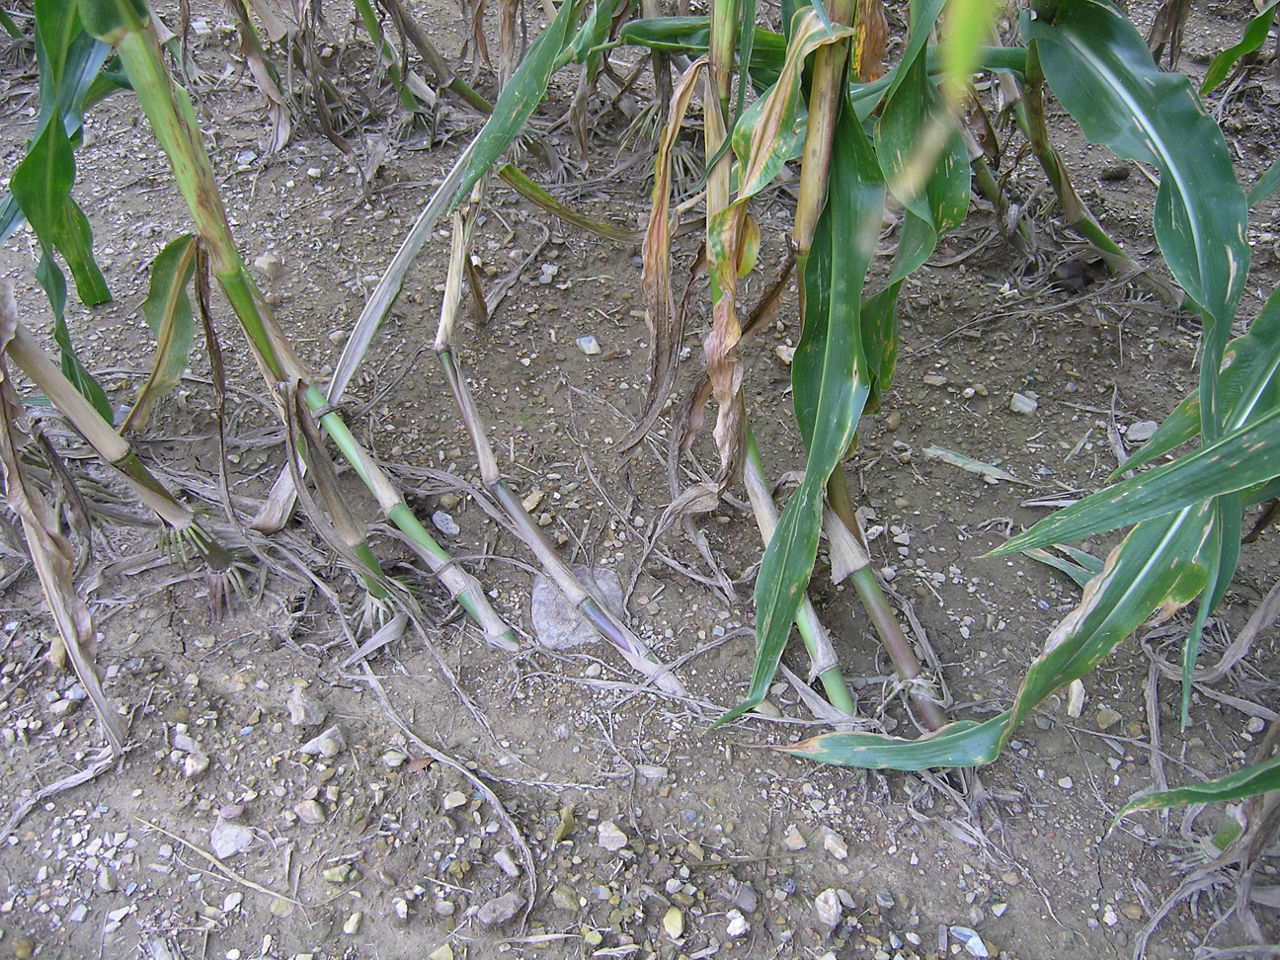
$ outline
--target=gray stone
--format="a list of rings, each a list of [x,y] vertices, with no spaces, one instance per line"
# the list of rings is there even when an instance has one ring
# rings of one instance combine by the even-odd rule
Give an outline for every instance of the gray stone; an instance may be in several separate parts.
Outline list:
[[[614,852],[620,850],[627,845],[628,839],[621,829],[611,820],[605,820],[598,826],[598,841],[600,846],[607,851]]]
[[[1015,392],[1011,397],[1009,405],[1010,411],[1016,414],[1023,415],[1029,415],[1034,413],[1038,407],[1038,400],[1031,396],[1024,394]]]
[[[531,617],[538,643],[549,649],[561,650],[595,642],[599,639],[595,631],[565,599],[555,585],[540,574],[534,574],[531,603]],[[626,620],[623,606],[621,581],[614,570],[576,565],[573,569],[574,574],[597,602],[620,619]]]
[[[759,899],[754,887],[748,882],[744,883],[731,878],[726,888],[722,893],[723,897],[745,914],[753,914],[758,907]]]
[[[819,927],[828,932],[833,931],[843,918],[843,906],[840,901],[838,893],[834,888],[828,888],[818,895],[814,902],[814,913],[815,921]]]
[[[973,929],[958,925],[951,925],[950,930],[951,935],[961,942],[968,953],[975,958],[987,958],[990,954],[980,935]]]
[[[1126,439],[1133,443],[1143,443],[1150,439],[1155,433],[1159,426],[1158,422],[1151,420],[1144,420],[1131,424],[1126,431]]]
[[[211,849],[215,856],[222,859],[244,852],[250,848],[254,841],[254,835],[250,828],[241,824],[231,823],[221,820],[210,830],[210,843]]]
[[[333,758],[345,748],[345,739],[340,727],[335,725],[327,729],[300,747],[299,752],[306,755],[315,756],[328,760]]]
[[[325,822],[326,817],[323,807],[314,799],[308,799],[300,802],[293,807],[294,812],[302,822],[311,825],[318,825]]]
[[[442,510],[436,510],[432,515],[431,519],[433,524],[439,531],[447,536],[454,537],[458,536],[460,532],[459,526],[450,514]]]
[[[524,905],[524,899],[520,894],[512,892],[485,903],[477,911],[476,918],[479,923],[485,926],[495,926],[503,924],[514,918],[520,911]]]
[[[310,726],[317,725],[324,720],[326,713],[324,706],[305,692],[302,686],[296,684],[292,689],[286,701],[286,706],[289,716],[289,722],[295,726]]]

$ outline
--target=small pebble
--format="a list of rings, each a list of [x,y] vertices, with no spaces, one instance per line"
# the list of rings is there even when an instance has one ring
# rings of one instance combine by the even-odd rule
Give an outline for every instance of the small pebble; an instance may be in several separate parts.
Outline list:
[[[520,894],[512,892],[487,902],[480,907],[476,914],[477,921],[484,926],[497,926],[508,922],[518,914],[524,905],[524,899]]]
[[[450,514],[442,510],[435,510],[431,517],[433,524],[439,532],[451,537],[457,537],[460,533],[460,528],[456,522]]]
[[[784,833],[783,841],[784,845],[788,850],[795,851],[804,850],[807,846],[807,842],[795,824],[791,824]]]
[[[1134,423],[1128,427],[1125,435],[1127,440],[1133,443],[1143,443],[1150,439],[1156,432],[1160,424],[1153,420],[1145,420]]]
[[[343,932],[347,935],[352,936],[358,933],[361,927],[363,919],[363,912],[357,911],[349,915],[343,926]]]
[[[828,888],[818,895],[814,902],[814,913],[816,924],[828,932],[833,931],[843,917],[843,908],[837,891],[832,888]]]
[[[299,752],[305,755],[321,757],[325,759],[331,759],[339,754],[346,746],[344,736],[340,728],[335,725],[327,729],[300,747]]]
[[[597,829],[599,845],[607,851],[612,852],[619,851],[627,845],[628,839],[625,833],[611,820],[604,820]]]
[[[829,830],[824,830],[823,843],[823,848],[837,860],[843,860],[847,858],[848,854],[847,844],[840,835]]]
[[[664,931],[672,941],[679,941],[684,931],[684,916],[679,907],[673,905],[665,913],[662,923]]]
[[[1109,707],[1104,707],[1099,709],[1096,715],[1096,725],[1101,730],[1105,730],[1119,722],[1122,718],[1121,714],[1115,710]]]
[[[732,909],[726,915],[727,924],[726,927],[726,933],[729,938],[737,938],[746,935],[750,929],[750,925],[741,912],[736,909]]]
[[[1034,398],[1024,394],[1015,392],[1011,397],[1009,404],[1010,411],[1019,415],[1029,415],[1034,413],[1038,407],[1038,401]]]
[[[294,726],[312,726],[320,724],[325,718],[326,710],[315,698],[306,693],[302,685],[294,685],[286,701],[286,708],[288,712],[290,724]]]
[[[443,800],[443,810],[448,811],[455,809],[464,805],[467,801],[466,795],[460,791],[455,790],[447,793]]]
[[[210,844],[211,850],[217,858],[224,859],[244,852],[250,848],[255,840],[251,829],[241,824],[227,822],[219,820],[210,831]]]
[[[309,799],[300,802],[293,807],[294,812],[302,822],[311,825],[318,825],[324,823],[326,818],[323,807],[314,799]]]
[[[601,349],[596,339],[593,335],[587,335],[576,339],[576,344],[583,354],[589,356],[595,356],[601,354]]]

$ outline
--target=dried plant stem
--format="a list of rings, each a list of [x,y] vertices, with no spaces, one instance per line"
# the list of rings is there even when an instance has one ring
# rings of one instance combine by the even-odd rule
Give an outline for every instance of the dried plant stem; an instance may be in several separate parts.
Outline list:
[[[452,353],[451,344],[461,301],[462,283],[470,242],[471,229],[482,188],[477,186],[466,216],[459,212],[453,214],[453,241],[435,348],[476,455],[482,483],[508,515],[522,540],[533,553],[549,577],[573,607],[600,635],[613,644],[632,667],[649,678],[662,690],[680,696],[686,695],[683,686],[638,637],[590,595],[547,540],[522,503],[509,488],[500,473],[495,455],[469,389]]]
[[[117,433],[41,350],[33,335],[19,322],[7,350],[14,361],[96,451],[101,458],[120,473],[139,500],[192,545],[211,569],[219,572],[229,570],[234,560],[229,552],[205,532],[192,536],[199,527],[193,511],[179,501],[151,473],[124,438]]]
[[[900,678],[909,689],[911,697],[925,724],[932,732],[947,724],[947,718],[922,677],[921,665],[898,622],[872,570],[865,546],[861,546],[862,536],[848,490],[847,480],[842,469],[837,468],[828,481],[827,490],[828,503],[835,515],[860,546],[865,562],[849,571],[850,578]]]

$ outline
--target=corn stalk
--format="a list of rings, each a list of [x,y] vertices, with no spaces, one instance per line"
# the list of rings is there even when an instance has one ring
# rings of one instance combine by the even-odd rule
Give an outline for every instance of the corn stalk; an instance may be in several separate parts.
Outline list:
[[[213,171],[186,91],[174,83],[166,68],[145,4],[138,0],[81,0],[80,11],[86,30],[116,50],[154,132],[170,162],[178,186],[209,254],[212,272],[236,314],[258,364],[269,384],[295,383],[313,414],[378,502],[385,518],[400,530],[450,592],[482,630],[487,641],[510,651],[519,647],[509,629],[492,608],[475,579],[461,570],[414,516],[396,487],[350,432],[289,345],[249,275],[232,237]]]

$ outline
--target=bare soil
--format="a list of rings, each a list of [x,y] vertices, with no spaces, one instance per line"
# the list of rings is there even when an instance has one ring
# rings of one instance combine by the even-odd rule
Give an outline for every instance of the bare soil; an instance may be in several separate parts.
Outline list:
[[[188,378],[137,439],[143,454],[210,513],[210,524],[245,552],[247,596],[216,618],[200,571],[156,552],[151,529],[126,522],[132,508],[56,417],[41,417],[101,513],[81,579],[96,614],[107,693],[131,716],[129,754],[88,782],[41,797],[37,792],[93,762],[101,736],[72,676],[46,664],[53,627],[13,538],[0,557],[0,671],[0,805],[17,820],[0,849],[0,957],[300,958],[509,957],[920,957],[977,955],[954,926],[975,930],[991,957],[1124,956],[1228,814],[1220,809],[1112,821],[1118,808],[1161,776],[1174,786],[1221,774],[1242,764],[1276,706],[1280,656],[1273,627],[1218,692],[1197,691],[1186,731],[1175,722],[1179,688],[1150,665],[1179,655],[1177,632],[1144,629],[1090,676],[1082,713],[1056,698],[1027,722],[1010,752],[978,774],[886,774],[815,767],[766,749],[822,731],[790,683],[775,685],[769,711],[708,735],[706,726],[744,691],[753,651],[751,586],[762,546],[748,510],[731,501],[699,525],[714,567],[677,528],[645,553],[668,502],[666,422],[631,454],[616,451],[641,407],[648,367],[636,248],[590,239],[540,213],[496,182],[476,250],[479,273],[492,285],[528,261],[493,316],[460,330],[459,353],[509,481],[573,562],[615,569],[625,587],[628,620],[690,687],[689,701],[658,695],[601,644],[554,654],[532,643],[530,556],[493,516],[432,345],[449,244],[443,223],[418,260],[343,408],[358,436],[398,475],[420,516],[449,512],[460,532],[440,538],[529,640],[517,657],[484,646],[401,542],[375,523],[375,545],[434,618],[426,635],[410,630],[360,664],[348,658],[372,634],[362,590],[301,518],[269,541],[223,524],[215,477],[225,467],[239,518],[247,522],[284,461],[269,395],[219,302],[220,339],[231,371],[226,460],[220,456],[206,348],[194,349]],[[984,202],[903,290],[901,366],[881,412],[866,418],[848,474],[873,530],[877,569],[934,654],[956,718],[983,718],[1006,707],[1053,625],[1080,595],[1068,578],[1027,559],[983,559],[1007,535],[1106,481],[1132,424],[1161,418],[1195,385],[1197,326],[1135,283],[1110,280],[1060,225],[1033,159],[1007,156],[1009,194],[1027,207],[1038,245],[1031,261],[1015,253]],[[194,41],[201,117],[245,260],[274,255],[280,275],[259,278],[298,353],[325,376],[362,305],[424,202],[481,120],[442,97],[433,130],[380,120],[352,136],[356,157],[301,126],[285,150],[269,153],[262,106],[215,11]],[[76,187],[116,300],[92,311],[73,303],[68,318],[87,363],[124,407],[145,375],[151,343],[139,311],[151,256],[190,225],[134,100],[118,95],[91,114]],[[544,134],[568,165],[556,193],[591,214],[636,226],[648,207],[648,144],[617,151],[627,118],[599,105],[585,167],[565,126]],[[916,732],[868,622],[821,552],[812,591],[867,718],[903,736]],[[1059,114],[1068,164],[1100,220],[1132,251],[1155,262],[1148,215],[1156,189],[1143,170],[1076,142]],[[799,340],[792,301],[748,350],[750,415],[770,471],[800,467],[783,349]],[[1269,163],[1277,130],[1277,85],[1269,68],[1254,68],[1221,108],[1246,185]],[[1241,942],[1235,921],[1215,926],[1234,893],[1221,889],[1174,909],[1153,934],[1149,957],[1192,957],[1199,946]],[[1280,574],[1274,531],[1245,548],[1236,585],[1207,635],[1205,657],[1219,652]],[[1238,35],[1250,4],[1198,6],[1186,31],[1184,66],[1194,75]],[[0,251],[28,325],[47,328],[48,308],[31,274],[39,247],[24,229]],[[33,75],[9,71],[0,168],[19,161],[38,105]],[[1251,232],[1257,265],[1241,316],[1250,317],[1279,277],[1271,202],[1258,209]],[[785,196],[777,193],[759,207],[766,265],[784,253]],[[1020,480],[993,484],[925,453],[933,445],[1000,466]],[[334,6],[331,28],[353,71],[367,68],[367,44]],[[453,8],[417,8],[448,56],[461,37]],[[692,379],[707,318],[695,315],[681,387]],[[335,756],[304,756],[299,747],[336,725]],[[573,92],[562,88],[535,121],[547,131]],[[512,893],[526,905],[508,922],[488,923]],[[246,848],[213,861],[214,830]],[[1030,416],[1010,411],[1015,391],[1039,400]],[[840,905],[834,930],[823,924],[819,903]],[[1274,942],[1280,914],[1255,907]],[[352,484],[355,505],[372,522],[374,505]],[[575,342],[590,334],[601,352],[587,356]],[[1257,882],[1276,884],[1273,858]],[[785,662],[804,677],[802,650]]]

